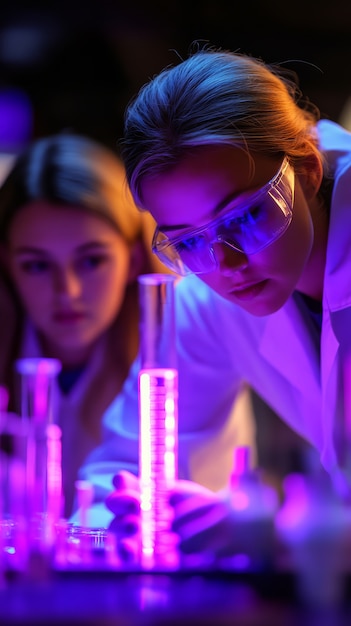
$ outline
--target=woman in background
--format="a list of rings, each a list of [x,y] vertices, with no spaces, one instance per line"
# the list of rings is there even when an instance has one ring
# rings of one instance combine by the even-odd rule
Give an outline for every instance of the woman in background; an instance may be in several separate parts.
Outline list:
[[[9,389],[9,409],[20,411],[18,394],[15,389],[15,360],[26,357],[50,357],[59,359],[63,367],[58,377],[59,395],[58,421],[62,429],[65,516],[70,515],[74,498],[74,485],[78,469],[89,452],[100,443],[102,416],[112,401],[120,392],[138,347],[138,310],[137,275],[161,268],[156,259],[147,254],[143,239],[149,236],[148,218],[142,221],[126,186],[124,169],[118,157],[110,150],[86,137],[66,133],[37,140],[17,159],[0,190],[1,285],[1,339],[0,382]]]

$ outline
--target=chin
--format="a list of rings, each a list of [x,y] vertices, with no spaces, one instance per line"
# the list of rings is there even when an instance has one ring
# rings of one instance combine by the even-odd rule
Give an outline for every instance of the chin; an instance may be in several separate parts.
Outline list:
[[[261,300],[257,297],[256,301],[251,301],[250,303],[246,303],[235,301],[235,304],[244,310],[251,315],[257,317],[263,317],[271,315],[279,311],[283,307],[287,300],[286,298],[275,299],[274,301]]]

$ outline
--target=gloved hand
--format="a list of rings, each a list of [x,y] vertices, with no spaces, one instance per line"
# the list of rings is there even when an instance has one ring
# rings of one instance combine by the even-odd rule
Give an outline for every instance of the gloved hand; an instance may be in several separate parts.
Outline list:
[[[135,561],[139,552],[140,540],[140,489],[138,477],[128,471],[122,470],[113,478],[115,490],[109,494],[106,500],[106,506],[115,516],[108,528],[116,534],[117,540],[118,551],[121,558],[129,562]]]
[[[273,533],[273,510],[258,489],[237,489],[234,495],[225,490],[215,493],[198,484],[188,481],[178,481],[174,488],[170,497],[170,502],[174,509],[173,530],[179,534],[179,548],[185,554],[201,553],[210,556],[215,560],[222,557],[226,557],[244,553],[250,558],[258,559],[269,558],[272,549]]]

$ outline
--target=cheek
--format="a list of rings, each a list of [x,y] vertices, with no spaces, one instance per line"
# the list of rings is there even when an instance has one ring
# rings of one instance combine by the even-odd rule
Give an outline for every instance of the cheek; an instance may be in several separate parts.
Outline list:
[[[89,292],[89,298],[91,302],[103,318],[113,319],[117,315],[122,305],[126,287],[128,280],[128,267],[118,268],[115,271],[106,273],[103,277],[96,278],[93,282],[89,281],[87,288]]]
[[[280,250],[280,256],[284,261],[284,265],[288,268],[295,269],[297,273],[301,273],[309,257],[313,243],[314,232],[313,225],[310,213],[305,201],[294,206],[294,216],[290,226],[281,239],[277,241],[277,246]]]
[[[49,296],[47,286],[44,280],[39,282],[16,272],[12,273],[13,284],[16,292],[25,310],[29,312],[36,311],[43,311]]]
[[[220,288],[220,273],[216,271],[206,274],[200,275],[199,277],[204,283],[215,291],[219,288],[219,293],[220,291],[219,286]]]

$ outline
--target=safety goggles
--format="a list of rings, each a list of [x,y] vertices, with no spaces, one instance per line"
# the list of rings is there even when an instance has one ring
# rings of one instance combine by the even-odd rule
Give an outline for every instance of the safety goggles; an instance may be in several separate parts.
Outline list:
[[[181,235],[171,239],[157,227],[152,242],[152,250],[163,263],[172,270],[180,275],[209,273],[219,267],[219,262],[216,255],[215,244],[223,244],[246,255],[252,255],[264,249],[276,240],[287,230],[292,218],[292,210],[294,199],[294,171],[286,156],[279,170],[271,180],[256,192],[249,195],[246,199],[240,198],[221,215],[200,228],[184,230]]]

